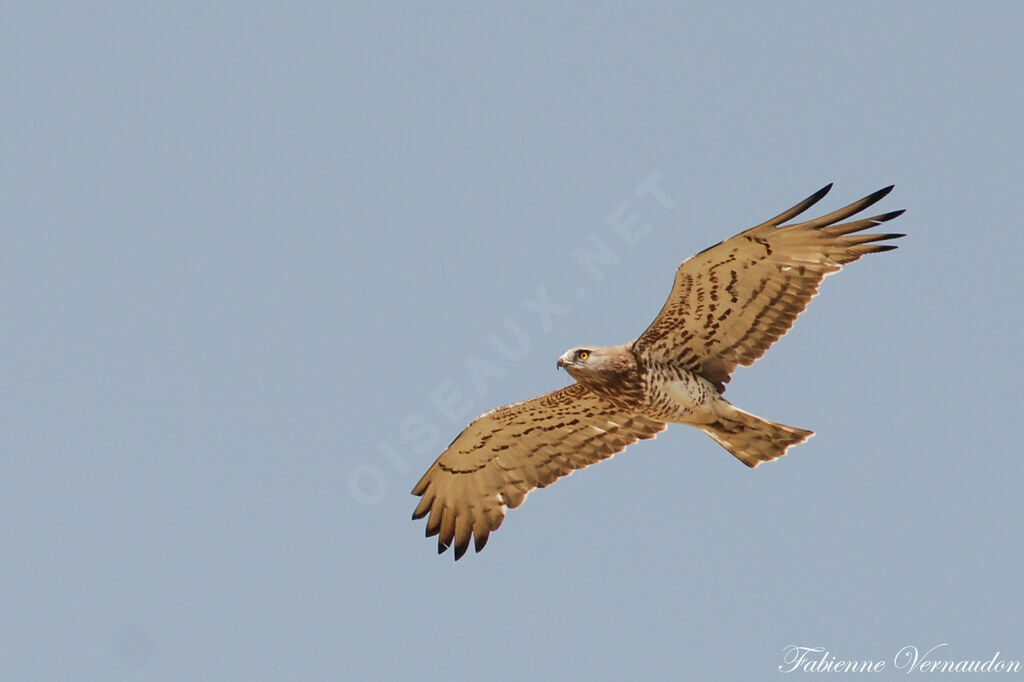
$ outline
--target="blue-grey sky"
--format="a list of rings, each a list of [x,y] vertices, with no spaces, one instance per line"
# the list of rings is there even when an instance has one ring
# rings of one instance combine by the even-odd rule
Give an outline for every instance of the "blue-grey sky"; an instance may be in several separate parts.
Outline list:
[[[1020,414],[1024,143],[1024,10],[1019,3],[549,4],[506,7],[448,4],[96,3],[9,4],[0,31],[0,547],[0,680],[771,679],[788,645],[822,646],[839,658],[886,659],[890,678],[897,650],[946,644],[947,658],[1024,658]],[[791,333],[730,384],[728,398],[749,411],[818,433],[780,461],[749,471],[704,435],[683,425],[530,496],[479,553],[453,564],[411,519],[413,483],[473,414],[567,384],[554,361],[569,346],[628,342],[659,310],[682,259],[786,208],[832,180],[827,211],[895,182],[879,210],[908,209],[891,227],[909,234],[896,252],[866,258],[831,278]],[[598,239],[615,253],[597,277],[571,257]],[[618,239],[608,217],[633,215],[651,228],[633,245]],[[636,188],[653,174],[668,201]],[[445,400],[472,414],[451,418]]]

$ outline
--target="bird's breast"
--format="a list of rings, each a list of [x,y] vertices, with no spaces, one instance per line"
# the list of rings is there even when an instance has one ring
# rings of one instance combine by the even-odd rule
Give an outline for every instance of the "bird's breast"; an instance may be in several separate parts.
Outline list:
[[[647,408],[646,416],[663,421],[669,422],[693,424],[703,424],[712,423],[717,420],[714,409],[714,402],[719,399],[719,395],[713,384],[706,379],[683,369],[671,367],[654,367],[643,375],[645,401]]]

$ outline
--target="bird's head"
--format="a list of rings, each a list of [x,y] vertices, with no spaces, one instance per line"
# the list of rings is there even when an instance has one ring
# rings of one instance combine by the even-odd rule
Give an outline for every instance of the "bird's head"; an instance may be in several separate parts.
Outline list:
[[[602,347],[587,346],[574,348],[565,352],[557,361],[557,367],[566,369],[573,378],[584,384],[604,383],[625,372],[634,371],[636,367],[634,357],[626,346]]]

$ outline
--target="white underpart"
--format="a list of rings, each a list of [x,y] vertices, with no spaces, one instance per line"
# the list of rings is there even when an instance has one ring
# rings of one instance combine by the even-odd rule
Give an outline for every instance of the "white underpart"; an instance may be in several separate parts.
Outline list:
[[[706,379],[684,372],[684,377],[678,380],[669,381],[664,383],[664,391],[678,411],[673,417],[672,421],[696,425],[716,422],[723,411],[728,411],[732,406],[720,396],[712,383]]]

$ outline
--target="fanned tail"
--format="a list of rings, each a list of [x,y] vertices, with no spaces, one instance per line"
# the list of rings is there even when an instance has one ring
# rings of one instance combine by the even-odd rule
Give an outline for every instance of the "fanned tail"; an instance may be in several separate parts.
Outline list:
[[[699,426],[703,431],[746,465],[752,468],[763,462],[773,460],[783,456],[790,447],[804,442],[814,435],[813,431],[793,427],[770,421],[731,406],[728,417],[722,417],[714,424]]]

